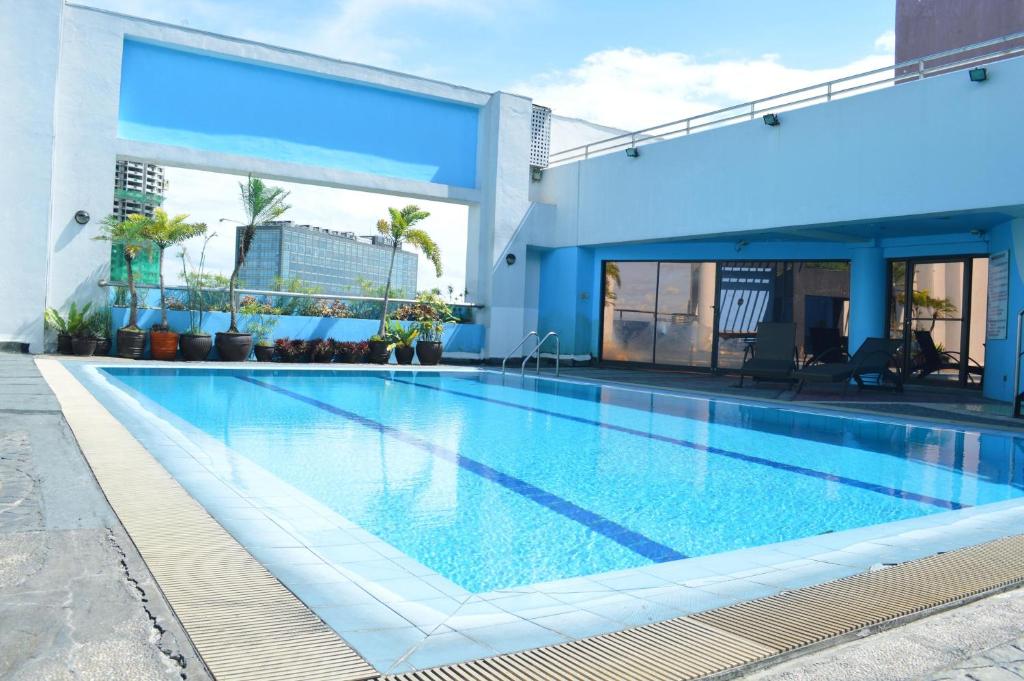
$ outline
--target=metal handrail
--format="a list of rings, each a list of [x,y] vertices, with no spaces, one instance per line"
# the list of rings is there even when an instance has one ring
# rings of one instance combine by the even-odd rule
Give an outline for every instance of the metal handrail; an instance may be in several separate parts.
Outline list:
[[[506,369],[506,364],[515,352],[522,348],[530,337],[535,337],[539,339],[539,334],[535,331],[531,331],[525,335],[521,341],[505,356],[502,362],[502,373],[504,376]],[[538,339],[538,347],[540,341]]]
[[[540,370],[540,350],[544,343],[549,338],[553,337],[555,341],[555,376],[558,376],[560,372],[560,342],[559,335],[554,331],[549,331],[544,337],[540,339],[538,343],[533,350],[524,359],[521,366],[521,375],[525,375],[525,368],[528,362],[535,353],[536,355],[536,372],[539,376]]]
[[[1013,406],[1013,417],[1018,418],[1022,418],[1022,403],[1021,386],[1021,370],[1022,356],[1024,356],[1024,308],[1018,312],[1017,321],[1016,352],[1014,373]]]
[[[327,300],[351,300],[375,302],[383,302],[383,297],[341,294],[310,293],[237,288],[234,294],[273,297],[288,297]],[[484,308],[484,304],[463,302],[447,302],[450,307]],[[100,280],[97,284],[101,287],[126,287],[128,282]],[[211,287],[197,287],[198,291],[221,293],[225,294],[229,292],[229,288]],[[389,297],[389,303],[405,303],[414,304],[421,301],[412,299]],[[180,285],[165,285],[164,290],[169,291],[188,291],[188,287]],[[136,283],[135,288],[152,290],[160,288],[158,284],[150,284]]]
[[[770,96],[599,140],[583,145],[554,152],[550,155],[550,166],[588,158],[595,154],[602,154],[689,134],[708,127],[755,119],[758,114],[818,102],[828,102],[837,97],[884,84],[921,79],[927,76],[955,70],[1013,56],[1024,55],[1024,45],[1011,45],[1003,49],[969,56],[959,60],[928,67],[926,63],[947,57],[959,55],[1024,39],[1024,32],[1019,32],[899,63]],[[888,74],[870,82],[850,85],[851,81],[867,78],[879,74]],[[805,95],[792,100],[782,101],[799,95]]]

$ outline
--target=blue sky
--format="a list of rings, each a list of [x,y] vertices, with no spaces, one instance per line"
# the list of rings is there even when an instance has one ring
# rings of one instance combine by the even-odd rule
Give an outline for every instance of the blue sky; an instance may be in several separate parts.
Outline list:
[[[93,6],[435,78],[488,91],[503,90],[523,94],[559,113],[630,130],[892,64],[894,0],[756,0],[659,0],[639,2],[589,0],[77,0]],[[219,217],[237,218],[237,178],[171,168],[167,210],[188,213],[223,232],[210,246],[213,269],[230,270],[234,244]],[[287,185],[293,191],[291,219],[366,234],[388,206],[402,203],[393,197],[303,185]],[[428,226],[445,252],[446,275],[434,280],[426,261],[420,262],[420,288],[452,285],[461,290],[465,277],[466,209],[460,205],[420,202],[433,213]]]

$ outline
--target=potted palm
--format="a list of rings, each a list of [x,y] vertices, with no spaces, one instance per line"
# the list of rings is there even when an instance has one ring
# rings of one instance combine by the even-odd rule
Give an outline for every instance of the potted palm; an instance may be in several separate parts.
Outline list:
[[[278,187],[270,187],[260,178],[250,175],[245,183],[240,183],[241,202],[247,219],[236,247],[235,265],[229,281],[230,325],[227,331],[217,333],[216,346],[222,361],[245,361],[250,353],[253,341],[252,334],[238,331],[238,303],[235,297],[235,291],[239,272],[244,263],[255,237],[257,227],[269,221],[275,220],[291,207],[284,202],[290,192]]]
[[[262,303],[254,297],[247,297],[242,300],[240,311],[246,321],[245,327],[247,332],[251,334],[254,342],[253,351],[258,362],[269,362],[274,359],[275,349],[271,336],[278,320],[269,304]]]
[[[371,362],[383,364],[387,362],[395,342],[389,335],[387,330],[388,308],[393,270],[397,252],[406,242],[417,248],[433,263],[438,278],[442,275],[442,270],[440,249],[429,234],[415,226],[431,214],[420,209],[415,205],[408,205],[402,209],[388,208],[390,220],[382,219],[377,222],[377,231],[390,241],[391,249],[390,263],[384,290],[384,299],[378,333],[369,340]]]
[[[109,355],[111,347],[110,331],[112,324],[112,315],[109,307],[104,307],[91,315],[89,324],[92,336],[96,339],[97,343],[94,355],[105,356]]]
[[[79,308],[72,302],[67,319],[67,333],[71,336],[72,353],[77,356],[90,356],[94,354],[96,349],[96,339],[93,337],[89,312],[92,303],[87,303]]]
[[[127,325],[117,330],[117,341],[118,355],[125,358],[140,359],[145,351],[146,335],[138,326],[138,296],[134,281],[133,264],[137,256],[151,245],[145,233],[149,219],[139,214],[133,214],[122,220],[113,215],[107,216],[100,225],[101,233],[93,238],[122,245],[126,268],[129,297],[129,319]]]
[[[449,323],[456,321],[448,304],[438,295],[434,293],[424,293],[417,297],[419,313],[416,325],[419,335],[416,345],[416,354],[421,365],[435,365],[439,364],[443,354],[442,338],[445,326]]]
[[[152,325],[150,331],[150,346],[153,359],[162,360],[176,360],[179,340],[179,335],[169,329],[163,271],[164,252],[169,247],[205,233],[207,226],[203,223],[187,223],[188,214],[181,214],[171,217],[162,208],[156,208],[152,219],[146,222],[143,233],[158,247],[158,266],[161,318],[160,323]]]
[[[397,321],[391,320],[389,323],[389,330],[392,336],[396,339],[394,350],[396,361],[399,365],[411,365],[415,353],[414,342],[419,334],[419,329],[412,325],[408,326],[404,326]]]
[[[67,321],[56,308],[47,308],[44,313],[44,325],[48,328],[54,331],[57,335],[57,350],[59,354],[68,355],[72,354],[72,338],[68,330]],[[75,309],[76,304],[73,302],[71,306],[71,310]]]
[[[197,267],[189,271],[189,259],[187,249],[183,246],[178,256],[182,259],[182,278],[186,286],[189,329],[180,335],[179,346],[185,361],[203,361],[208,357],[213,345],[211,336],[202,326],[207,303],[203,287],[208,278],[204,271],[206,249],[210,240],[216,236],[216,232],[205,235]]]

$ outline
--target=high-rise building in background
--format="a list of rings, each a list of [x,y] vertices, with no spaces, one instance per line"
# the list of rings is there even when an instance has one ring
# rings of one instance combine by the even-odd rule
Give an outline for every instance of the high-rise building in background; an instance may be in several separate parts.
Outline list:
[[[350,295],[362,293],[360,279],[376,286],[382,286],[386,283],[391,254],[390,242],[384,237],[374,236],[370,238],[358,237],[354,232],[345,232],[285,221],[274,221],[256,228],[256,235],[240,275],[244,288],[265,290],[274,289],[278,281],[297,279],[305,286],[316,287],[329,294]],[[392,277],[392,291],[411,297],[416,293],[418,258],[415,253],[399,250],[396,255]],[[236,230],[236,255],[243,227]]]
[[[163,203],[167,186],[163,167],[155,164],[124,160],[118,160],[115,165],[113,214],[122,219],[132,214],[140,214],[153,218],[154,209]]]
[[[153,218],[155,208],[163,204],[167,187],[163,167],[156,164],[124,160],[119,160],[115,163],[113,213],[118,219],[123,220],[133,214],[140,214]],[[133,263],[133,273],[137,282],[141,284],[156,284],[158,280],[158,251],[154,248],[142,250]],[[127,277],[126,265],[123,256],[123,247],[118,244],[111,244],[110,277],[111,281],[124,281]]]

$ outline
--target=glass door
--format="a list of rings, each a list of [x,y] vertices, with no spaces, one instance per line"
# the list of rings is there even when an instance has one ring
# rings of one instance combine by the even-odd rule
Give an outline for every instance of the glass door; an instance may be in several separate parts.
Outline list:
[[[889,263],[889,297],[888,332],[890,337],[902,340],[905,351],[902,359],[905,379],[960,385],[980,385],[984,366],[984,323],[987,287],[987,258],[965,258],[938,260],[894,260]]]

